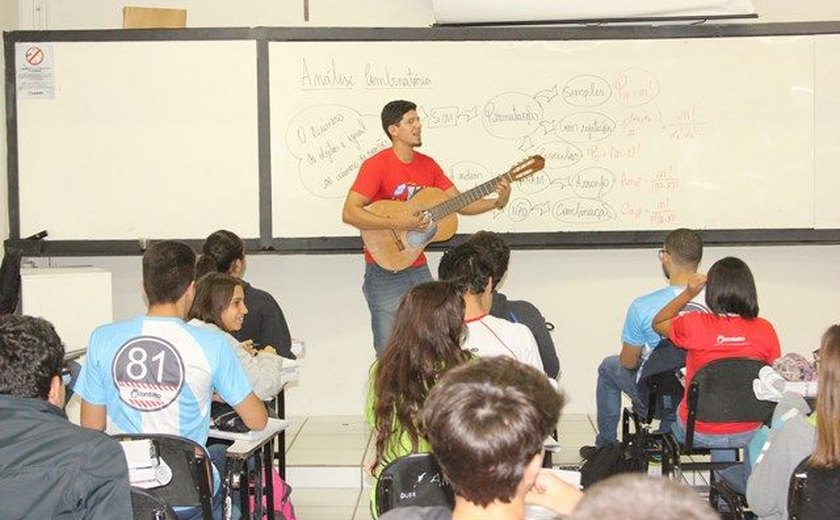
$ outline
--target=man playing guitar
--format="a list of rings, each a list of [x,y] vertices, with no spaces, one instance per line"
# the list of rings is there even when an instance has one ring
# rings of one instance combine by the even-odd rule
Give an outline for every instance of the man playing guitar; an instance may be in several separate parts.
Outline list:
[[[391,217],[379,215],[365,208],[370,204],[382,200],[409,200],[422,189],[428,187],[440,189],[451,199],[461,193],[433,159],[413,150],[421,144],[421,123],[414,103],[397,99],[385,105],[381,115],[382,126],[392,143],[391,148],[384,149],[366,160],[361,166],[358,175],[345,200],[342,215],[343,221],[361,230],[426,231],[435,224],[426,211],[419,211]],[[386,269],[376,264],[367,244],[365,250],[366,266],[363,291],[370,310],[375,349],[378,356],[386,345],[394,315],[405,292],[415,285],[432,279],[423,253],[409,266],[400,270]],[[504,207],[510,198],[510,184],[508,179],[500,178],[494,186],[497,197],[479,199],[456,210],[463,215],[473,215]]]

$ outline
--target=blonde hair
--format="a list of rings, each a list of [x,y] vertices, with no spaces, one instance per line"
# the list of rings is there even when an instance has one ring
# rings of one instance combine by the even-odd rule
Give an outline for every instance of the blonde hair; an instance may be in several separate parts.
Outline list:
[[[817,423],[816,446],[809,465],[816,468],[830,469],[840,467],[840,324],[834,324],[824,333],[820,353],[819,384],[816,405]]]

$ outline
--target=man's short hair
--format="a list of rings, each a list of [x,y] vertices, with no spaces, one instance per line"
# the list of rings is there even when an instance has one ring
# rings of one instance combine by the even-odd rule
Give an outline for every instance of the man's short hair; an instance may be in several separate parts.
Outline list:
[[[481,230],[470,236],[464,243],[476,248],[482,255],[491,268],[493,281],[494,290],[508,269],[510,254],[510,249],[506,242],[496,233],[489,231]]]
[[[689,267],[697,268],[702,260],[703,248],[703,241],[701,236],[696,231],[685,228],[680,228],[669,233],[665,240],[665,250],[671,255],[674,262],[679,265]]]
[[[462,293],[478,294],[482,293],[493,274],[492,268],[480,250],[469,244],[465,243],[450,249],[444,253],[440,261],[438,269],[438,276],[440,280],[452,283]]]
[[[422,416],[424,430],[444,474],[458,496],[484,508],[495,500],[508,502],[514,497],[528,465],[542,450],[544,441],[555,428],[564,399],[549,383],[545,375],[536,369],[508,357],[487,357],[475,360],[448,371],[432,389],[424,404]]]
[[[381,119],[382,127],[390,141],[392,138],[388,130],[391,125],[399,125],[404,115],[409,111],[416,110],[417,106],[415,103],[403,100],[395,100],[386,104],[383,108],[381,114]]]
[[[51,323],[43,319],[28,316],[0,315],[0,393],[19,397],[48,399],[52,376],[60,376],[65,348]]]
[[[719,520],[718,516],[698,494],[688,487],[662,477],[652,477],[642,474],[624,474],[614,476],[602,481],[587,489],[583,498],[567,520],[597,520],[614,518],[625,520]]]
[[[196,256],[194,251],[187,245],[181,242],[170,240],[165,240],[154,244],[147,249],[142,260],[143,287],[150,304],[174,303],[181,298],[195,278],[195,268]]]

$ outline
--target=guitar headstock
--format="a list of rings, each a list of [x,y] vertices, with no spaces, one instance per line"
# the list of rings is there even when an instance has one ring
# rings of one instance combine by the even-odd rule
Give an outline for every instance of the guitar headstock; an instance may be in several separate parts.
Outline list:
[[[511,182],[522,179],[542,170],[545,165],[545,159],[539,155],[533,155],[518,163],[511,168],[506,174]]]

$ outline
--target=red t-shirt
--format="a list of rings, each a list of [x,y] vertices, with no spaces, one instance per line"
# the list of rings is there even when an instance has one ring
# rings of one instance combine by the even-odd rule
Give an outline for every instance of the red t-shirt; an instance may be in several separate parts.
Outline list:
[[[440,167],[432,158],[415,151],[410,163],[403,163],[397,156],[392,148],[387,148],[370,157],[361,165],[357,178],[352,186],[351,190],[367,198],[372,202],[383,200],[396,200],[405,201],[411,198],[420,190],[425,187],[434,187],[446,191],[454,185]],[[421,266],[426,263],[426,256],[422,253],[411,267]],[[365,249],[365,259],[367,263],[374,263],[373,257]]]
[[[750,320],[735,316],[727,316],[699,313],[688,313],[676,317],[671,323],[670,338],[673,343],[687,351],[686,362],[686,392],[679,407],[679,415],[683,422],[687,422],[687,390],[693,377],[699,369],[712,361],[729,358],[751,358],[760,360],[769,364],[780,357],[780,345],[773,326],[766,320],[759,318]],[[749,422],[743,423],[707,423],[696,421],[695,431],[706,434],[720,434],[739,433],[758,428],[760,423]]]

